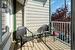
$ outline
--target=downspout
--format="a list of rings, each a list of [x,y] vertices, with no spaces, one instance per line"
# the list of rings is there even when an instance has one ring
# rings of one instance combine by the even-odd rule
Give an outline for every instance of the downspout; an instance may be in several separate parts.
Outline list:
[[[24,0],[22,11],[22,26],[24,26],[24,8],[26,0]]]
[[[23,5],[22,12],[22,26],[24,26],[24,7]]]
[[[49,31],[51,35],[51,0],[49,0]]]

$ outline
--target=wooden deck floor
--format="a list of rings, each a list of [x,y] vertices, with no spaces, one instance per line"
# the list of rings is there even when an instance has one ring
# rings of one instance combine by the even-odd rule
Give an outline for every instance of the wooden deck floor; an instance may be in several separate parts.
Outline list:
[[[71,50],[71,47],[57,40],[55,40],[54,42],[53,37],[52,38],[51,36],[46,39],[46,44],[53,50]]]
[[[46,38],[46,43],[42,42],[44,41],[38,42],[37,43],[37,39],[34,39],[34,48],[32,42],[30,41],[26,43],[22,46],[22,50],[71,50],[69,46],[57,40],[55,41],[53,41],[53,37],[50,37]],[[16,50],[21,50],[21,49],[18,44],[18,49]],[[43,39],[44,39],[44,38],[43,37]]]
[[[22,50],[49,50],[49,48],[42,42],[37,42],[36,38],[34,41],[34,45],[33,47],[33,43],[30,41],[26,43],[22,46]],[[19,50],[21,50],[21,48],[16,49]]]

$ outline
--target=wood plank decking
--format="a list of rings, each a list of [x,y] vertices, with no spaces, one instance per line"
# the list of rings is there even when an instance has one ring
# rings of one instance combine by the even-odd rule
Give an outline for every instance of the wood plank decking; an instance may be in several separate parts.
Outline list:
[[[51,37],[46,38],[46,43],[42,41],[41,42],[37,42],[37,39],[34,39],[34,48],[33,46],[31,41],[30,41],[26,43],[22,46],[22,50],[72,50],[69,48],[71,47],[57,40],[55,41],[53,41],[53,37],[49,36]],[[21,48],[19,46],[18,49],[15,50],[21,50]],[[10,48],[10,50],[11,50],[11,49]]]
[[[71,50],[70,46],[67,45],[57,40],[55,40],[54,42],[53,37],[52,38],[51,36],[47,38],[46,43],[52,50]]]
[[[49,48],[42,42],[37,42],[36,38],[34,41],[34,47],[33,45],[31,41],[30,41],[26,43],[22,46],[22,50],[49,50]],[[16,49],[19,50],[20,50],[20,48]]]

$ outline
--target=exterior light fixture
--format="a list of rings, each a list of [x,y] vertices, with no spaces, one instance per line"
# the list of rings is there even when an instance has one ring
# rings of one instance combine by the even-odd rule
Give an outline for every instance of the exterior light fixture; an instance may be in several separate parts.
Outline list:
[[[45,4],[46,4],[47,0],[32,0],[35,1],[43,3],[43,8]]]
[[[2,8],[5,8],[3,9],[7,8],[7,4],[6,1],[2,1]]]
[[[9,12],[7,0],[2,0],[2,4],[1,7],[3,10],[2,11],[6,13]]]

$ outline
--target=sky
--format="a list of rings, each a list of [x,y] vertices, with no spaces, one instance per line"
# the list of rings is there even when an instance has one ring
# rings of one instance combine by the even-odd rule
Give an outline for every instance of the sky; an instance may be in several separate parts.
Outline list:
[[[55,12],[57,8],[62,7],[64,7],[64,0],[51,0],[51,13]],[[71,11],[71,0],[66,0],[66,3],[68,6],[69,11]]]

